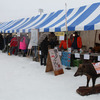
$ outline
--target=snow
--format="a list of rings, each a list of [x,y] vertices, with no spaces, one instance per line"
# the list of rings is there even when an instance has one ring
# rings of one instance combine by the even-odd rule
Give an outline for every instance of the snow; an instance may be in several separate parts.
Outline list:
[[[16,56],[12,55],[12,56],[7,55],[7,53],[2,53],[0,50],[0,100],[99,100],[100,98],[100,94],[95,94],[87,96],[80,96],[76,91],[79,87],[80,86],[85,86],[86,84],[86,78],[85,76],[79,77],[75,77],[73,76],[75,72],[77,69],[77,67],[72,67],[71,70],[65,70],[65,68],[63,68],[65,73],[57,76],[55,76],[53,71],[49,72],[45,72],[46,67],[45,66],[41,66],[39,62],[33,62],[31,56],[29,59],[28,57]],[[98,78],[96,82],[96,84],[100,84],[100,78]],[[92,85],[92,83],[90,80],[90,85]]]

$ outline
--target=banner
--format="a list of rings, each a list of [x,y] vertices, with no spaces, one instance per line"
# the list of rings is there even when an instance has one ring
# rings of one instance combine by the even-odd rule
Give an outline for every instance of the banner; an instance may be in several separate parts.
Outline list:
[[[55,32],[55,35],[58,36],[64,36],[65,32]]]
[[[63,66],[64,65],[70,67],[70,63],[71,53],[67,52],[62,52],[61,62]]]
[[[36,29],[32,29],[31,32],[31,36],[29,44],[28,49],[31,49],[33,45],[34,46],[38,46],[38,30]]]
[[[18,32],[17,31],[17,36],[20,37],[20,33]]]
[[[54,71],[55,71],[59,70],[63,68],[61,64],[61,63],[58,51],[57,49],[50,49],[49,52],[52,64]]]
[[[100,75],[100,62],[96,63],[92,63],[98,75],[99,73]]]
[[[59,36],[59,40],[62,41],[60,40],[64,40],[64,36]]]

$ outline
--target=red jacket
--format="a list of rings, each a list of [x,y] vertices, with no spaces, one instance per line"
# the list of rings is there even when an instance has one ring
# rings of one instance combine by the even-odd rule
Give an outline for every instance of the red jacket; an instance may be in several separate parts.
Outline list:
[[[74,37],[72,41],[71,40],[69,37],[68,42],[68,47],[71,47],[74,39]]]
[[[11,47],[15,47],[18,46],[18,42],[16,37],[15,37],[11,39],[10,45]]]
[[[59,46],[59,48],[63,47],[63,49],[67,49],[67,40],[62,40]],[[69,38],[68,40],[68,47],[71,47],[72,44]]]
[[[78,37],[77,40],[77,44],[78,48],[82,48],[82,42],[81,37]]]
[[[82,46],[82,42],[81,37],[77,37],[77,47],[80,49]],[[74,39],[73,40],[74,42]]]

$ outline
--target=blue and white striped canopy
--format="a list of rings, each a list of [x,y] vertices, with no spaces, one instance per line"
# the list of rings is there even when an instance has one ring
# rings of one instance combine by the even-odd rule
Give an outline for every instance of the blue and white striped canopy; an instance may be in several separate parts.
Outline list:
[[[66,28],[68,32],[69,31],[76,31],[93,30],[100,30],[100,2],[98,3],[97,3],[90,5],[84,6],[77,8],[70,9],[68,10],[66,15],[65,16],[65,12],[64,10],[60,10],[56,12],[53,12],[49,14],[38,15],[34,17],[30,18],[23,18],[18,20],[14,20],[0,24],[0,32],[2,33],[6,33],[23,32],[31,32],[31,29],[39,29],[39,32],[55,32],[66,31]],[[65,18],[67,14],[67,28],[66,27],[65,22]]]

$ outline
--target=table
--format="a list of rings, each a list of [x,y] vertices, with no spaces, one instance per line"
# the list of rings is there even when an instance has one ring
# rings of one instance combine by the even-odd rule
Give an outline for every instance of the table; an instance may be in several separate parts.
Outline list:
[[[90,53],[92,54],[86,53],[82,53],[80,54],[80,58],[75,58],[75,53],[71,53],[71,64],[69,65],[73,66],[73,62],[75,59],[79,59],[83,61],[82,62],[86,60],[89,60],[91,62],[98,62],[98,56],[100,56],[100,53]],[[84,59],[84,54],[88,54],[90,57],[90,59]]]

